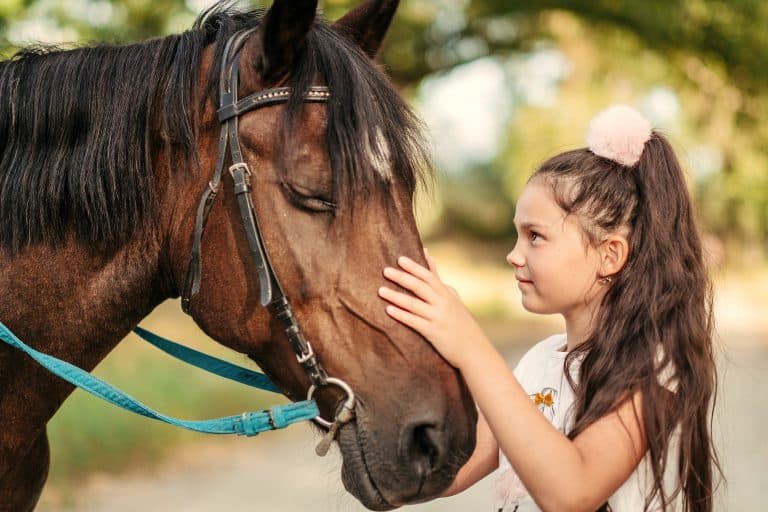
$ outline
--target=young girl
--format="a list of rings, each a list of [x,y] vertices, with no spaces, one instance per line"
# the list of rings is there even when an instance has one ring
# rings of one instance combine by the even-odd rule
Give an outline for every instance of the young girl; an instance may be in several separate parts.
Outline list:
[[[499,467],[497,511],[556,510],[611,510],[615,512],[650,510],[712,511],[713,501],[713,468],[719,468],[710,437],[708,421],[716,380],[712,343],[711,290],[683,174],[669,143],[636,111],[620,105],[601,113],[590,125],[587,148],[565,152],[546,161],[529,180],[517,203],[515,221],[519,239],[506,261],[514,268],[525,309],[538,314],[562,314],[567,333],[543,340],[526,353],[513,373],[452,290],[441,282],[433,260],[425,253],[428,269],[407,258],[398,258],[399,269],[385,268],[384,276],[412,294],[384,287],[379,290],[390,316],[421,333],[463,376],[480,409],[477,448],[445,495],[457,494]]]

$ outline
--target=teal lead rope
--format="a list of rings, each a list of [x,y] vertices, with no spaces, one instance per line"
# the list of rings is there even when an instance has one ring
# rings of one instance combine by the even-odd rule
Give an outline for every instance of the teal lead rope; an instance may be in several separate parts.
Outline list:
[[[85,371],[71,364],[36,350],[25,344],[0,321],[0,339],[27,354],[52,373],[89,393],[126,410],[173,425],[198,432],[216,434],[231,434],[254,436],[264,431],[284,428],[292,424],[312,419],[320,414],[315,400],[309,400],[283,405],[278,405],[265,410],[254,412],[245,412],[239,415],[196,421],[189,421],[173,418],[157,412],[139,402],[120,390]],[[158,336],[137,326],[133,331],[143,339],[176,358],[217,375],[256,388],[273,392],[280,392],[266,375],[228,363]]]

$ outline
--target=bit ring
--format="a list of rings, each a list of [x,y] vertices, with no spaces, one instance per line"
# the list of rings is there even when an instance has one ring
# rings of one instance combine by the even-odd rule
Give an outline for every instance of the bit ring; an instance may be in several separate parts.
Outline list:
[[[356,402],[356,398],[354,393],[349,385],[340,379],[329,377],[326,385],[334,385],[340,388],[347,393],[347,398],[343,406],[353,412]],[[326,420],[319,415],[312,420],[322,426],[329,429],[333,423]],[[307,400],[311,400],[315,392],[319,387],[313,384],[310,387],[307,394]]]

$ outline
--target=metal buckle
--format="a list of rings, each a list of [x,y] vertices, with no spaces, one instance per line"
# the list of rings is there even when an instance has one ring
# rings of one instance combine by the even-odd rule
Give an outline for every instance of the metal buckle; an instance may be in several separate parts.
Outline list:
[[[349,385],[340,379],[329,377],[327,380],[327,385],[335,385],[339,387],[347,393],[347,399],[341,409],[347,408],[350,412],[355,410],[356,398],[354,393]],[[325,428],[329,429],[334,422],[330,422],[324,419],[320,415],[312,419],[314,421]],[[314,384],[308,389],[307,400],[311,400],[315,391],[319,388]]]
[[[234,171],[238,170],[239,169],[243,169],[249,178],[251,176],[251,172],[247,163],[243,162],[238,162],[229,167],[229,171],[230,175],[234,178]]]
[[[301,364],[305,363],[306,362],[315,356],[315,354],[312,348],[310,343],[307,341],[308,352],[305,354],[298,354],[296,355],[297,361]]]
[[[271,427],[274,430],[278,429],[277,425],[276,425],[272,410],[270,409],[266,409],[265,412],[266,412],[268,416],[268,420]]]

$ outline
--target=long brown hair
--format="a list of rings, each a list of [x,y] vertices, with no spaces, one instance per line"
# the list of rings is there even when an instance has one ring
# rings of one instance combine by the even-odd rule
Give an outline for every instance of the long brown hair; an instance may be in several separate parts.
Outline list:
[[[712,337],[713,324],[711,284],[704,265],[702,247],[683,173],[669,142],[659,133],[653,131],[636,166],[630,167],[596,155],[586,148],[562,153],[545,162],[530,179],[551,184],[558,204],[569,214],[577,215],[589,243],[596,247],[606,234],[628,229],[629,253],[626,265],[613,279],[596,316],[593,330],[586,341],[567,356],[565,373],[575,391],[572,429],[568,435],[573,438],[638,392],[642,394],[642,419],[653,477],[653,488],[646,500],[646,509],[656,498],[666,507],[681,492],[684,511],[711,511],[713,507],[714,472],[721,469],[709,434],[717,383]],[[674,490],[663,486],[669,455],[677,455],[679,483]],[[679,453],[671,454],[673,433],[679,436]],[[579,360],[578,380],[571,376],[571,366]],[[671,371],[674,378],[664,382]]]

